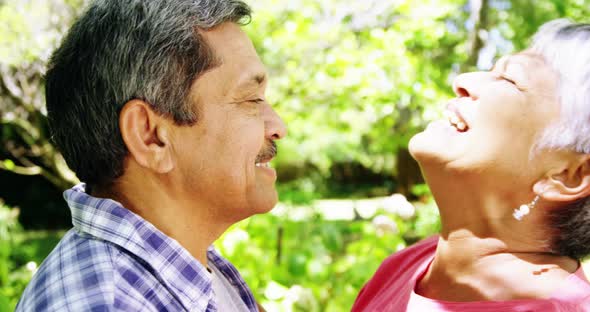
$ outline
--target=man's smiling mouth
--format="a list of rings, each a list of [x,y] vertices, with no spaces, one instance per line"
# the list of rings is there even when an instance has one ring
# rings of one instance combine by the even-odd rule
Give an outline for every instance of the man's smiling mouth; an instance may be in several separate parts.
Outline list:
[[[270,162],[276,155],[278,153],[276,144],[273,140],[269,140],[268,143],[263,149],[257,156],[255,162],[255,166],[258,167],[271,168],[270,163]]]

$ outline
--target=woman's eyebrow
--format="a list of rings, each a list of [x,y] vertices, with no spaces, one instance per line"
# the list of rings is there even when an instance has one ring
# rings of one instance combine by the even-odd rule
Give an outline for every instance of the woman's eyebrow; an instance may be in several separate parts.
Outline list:
[[[504,56],[499,59],[495,63],[491,69],[490,71],[492,71],[496,70],[500,68],[504,69],[507,67],[507,63],[510,57],[508,56]]]

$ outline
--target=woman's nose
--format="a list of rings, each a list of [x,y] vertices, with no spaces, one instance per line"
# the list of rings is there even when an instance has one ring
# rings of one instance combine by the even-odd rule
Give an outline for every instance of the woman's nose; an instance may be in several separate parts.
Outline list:
[[[458,97],[468,97],[473,99],[477,99],[476,84],[477,86],[478,81],[481,81],[481,75],[484,73],[476,72],[471,73],[467,73],[461,74],[454,79],[453,84],[453,90]]]

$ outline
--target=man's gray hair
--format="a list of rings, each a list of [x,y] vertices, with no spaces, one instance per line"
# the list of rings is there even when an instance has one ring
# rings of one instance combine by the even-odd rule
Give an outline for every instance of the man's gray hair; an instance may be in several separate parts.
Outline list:
[[[75,23],[50,59],[46,80],[46,95],[49,124],[54,142],[63,154],[70,168],[89,186],[108,186],[123,173],[123,161],[128,152],[119,131],[118,116],[124,104],[133,99],[145,100],[159,114],[170,117],[179,125],[191,125],[198,121],[198,112],[189,96],[192,85],[199,75],[219,64],[199,31],[209,29],[226,22],[248,23],[251,17],[250,8],[241,0],[95,0]]]
[[[544,24],[534,37],[531,50],[543,56],[545,60],[558,75],[558,99],[561,110],[559,121],[555,124],[549,125],[539,139],[536,149],[549,149],[570,150],[583,154],[590,154],[590,24],[579,24],[563,19],[559,19]],[[549,221],[555,236],[551,245],[554,252],[574,258],[579,259],[590,254],[590,197],[580,200],[554,212],[549,217]]]

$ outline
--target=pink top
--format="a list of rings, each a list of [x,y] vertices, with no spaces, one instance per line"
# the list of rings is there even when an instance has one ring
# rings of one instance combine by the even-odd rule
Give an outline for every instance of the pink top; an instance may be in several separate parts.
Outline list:
[[[409,311],[413,312],[462,311],[480,312],[485,311],[516,311],[520,312],[529,311],[565,311],[569,312],[590,311],[590,284],[586,278],[581,267],[575,273],[570,275],[563,286],[548,299],[540,299],[501,301],[452,302],[429,299],[418,294],[414,291],[417,282],[422,278],[433,259],[438,240],[436,235],[401,251],[389,257],[384,261],[370,281],[363,288],[359,294],[352,308],[352,312],[365,311]]]

